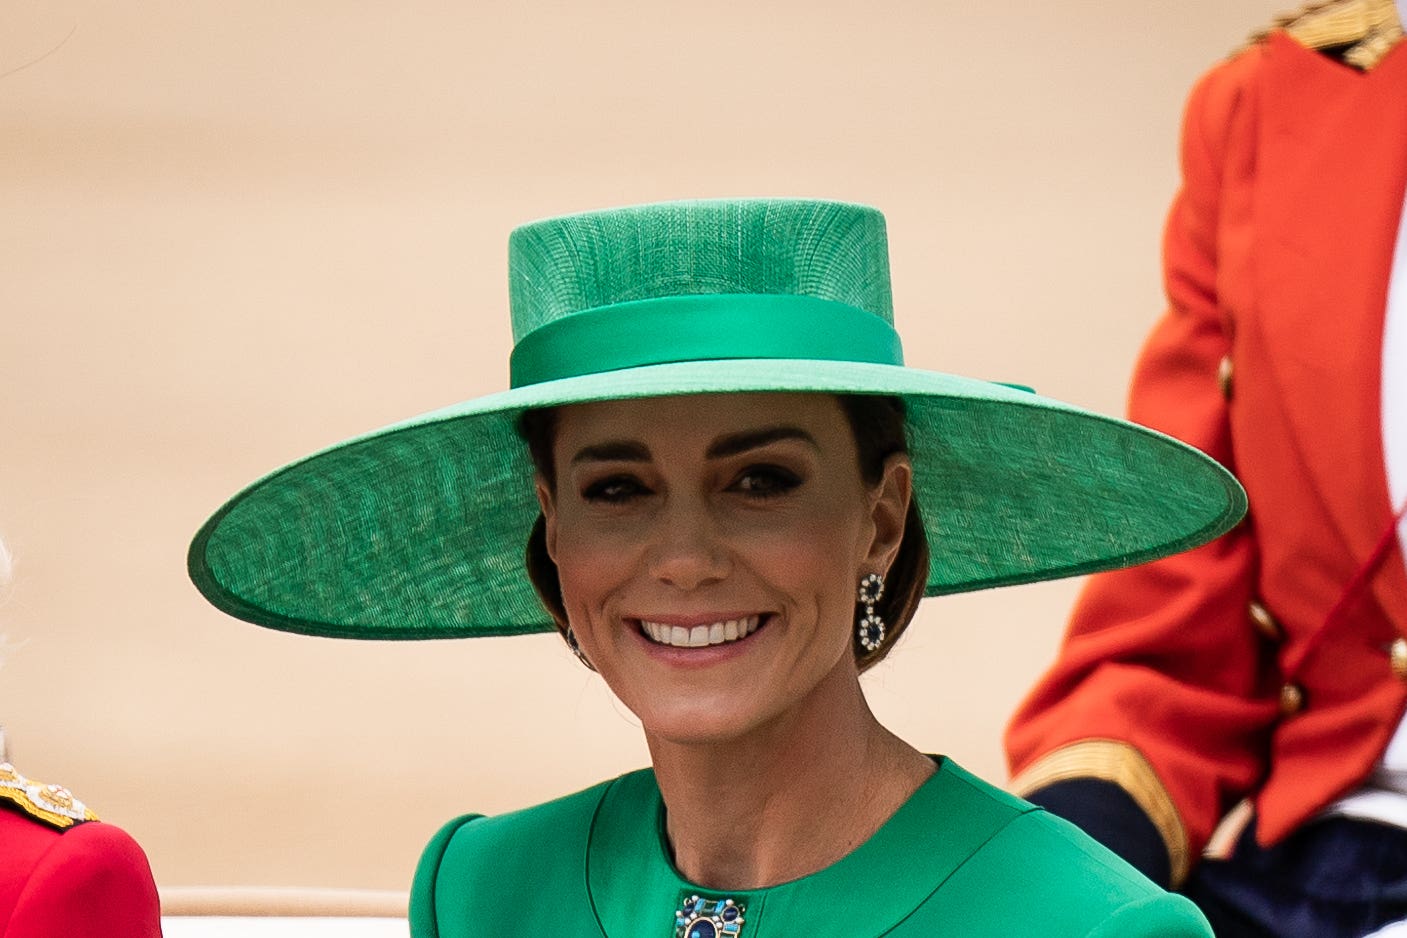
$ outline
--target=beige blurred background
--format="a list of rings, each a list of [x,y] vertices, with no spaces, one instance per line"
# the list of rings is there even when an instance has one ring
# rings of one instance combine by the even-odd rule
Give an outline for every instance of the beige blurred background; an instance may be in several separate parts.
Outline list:
[[[822,196],[873,203],[889,216],[897,315],[911,364],[1021,383],[1102,411],[1119,412],[1136,346],[1161,307],[1157,254],[1163,213],[1176,185],[1175,142],[1182,99],[1196,75],[1274,13],[1272,0],[1193,0],[1181,3],[723,2],[696,4],[306,0],[243,4],[190,0],[0,0],[0,531],[17,556],[16,579],[0,611],[10,645],[0,677],[0,714],[21,771],[67,785],[145,844],[159,882],[406,888],[420,845],[451,815],[529,805],[645,762],[634,720],[552,637],[415,644],[333,642],[279,634],[226,618],[204,604],[183,573],[188,536],[236,488],[284,462],[349,435],[506,385],[505,236],[514,224],[546,215],[647,200],[732,195]],[[897,655],[866,680],[880,717],[920,748],[947,753],[987,777],[1004,778],[998,735],[1009,712],[1052,654],[1076,584],[1059,583],[928,602]]]

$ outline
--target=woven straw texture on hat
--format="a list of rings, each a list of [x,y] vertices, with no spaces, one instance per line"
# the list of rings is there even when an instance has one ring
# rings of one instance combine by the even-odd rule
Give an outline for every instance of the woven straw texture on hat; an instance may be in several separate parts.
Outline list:
[[[312,634],[365,638],[422,638],[513,634],[553,628],[526,576],[523,550],[537,511],[527,450],[515,433],[515,422],[523,410],[578,402],[691,393],[796,392],[886,394],[904,399],[917,498],[931,548],[930,595],[1053,578],[1137,563],[1200,544],[1230,527],[1244,513],[1244,493],[1226,471],[1192,448],[1141,427],[990,382],[868,361],[744,357],[750,341],[768,331],[764,307],[749,328],[727,330],[743,356],[657,363],[534,383],[437,411],[342,444],[274,473],[236,496],[202,527],[190,549],[189,570],[200,591],[229,613],[267,626]],[[751,200],[667,204],[560,218],[519,229],[510,241],[510,288],[516,343],[576,313],[672,296],[735,295],[820,298],[891,320],[888,264],[882,216],[871,209],[833,203]],[[670,347],[675,327],[662,312],[645,343]],[[606,335],[629,345],[632,335]]]
[[[510,297],[514,341],[561,316],[618,303],[665,296],[708,294],[800,295],[839,301],[893,321],[887,241],[883,214],[865,206],[801,200],[740,200],[736,201],[668,203],[569,216],[522,226],[509,237]]]

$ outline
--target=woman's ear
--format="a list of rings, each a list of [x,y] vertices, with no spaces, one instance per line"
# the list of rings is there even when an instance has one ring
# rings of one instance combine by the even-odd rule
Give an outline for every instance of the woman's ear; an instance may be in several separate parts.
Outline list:
[[[873,535],[865,560],[866,568],[883,573],[888,571],[897,555],[902,542],[912,494],[913,472],[909,457],[903,453],[895,453],[886,458],[880,483],[871,490],[870,513]]]
[[[552,488],[539,472],[534,475],[534,491],[544,520],[545,548],[552,561],[556,563],[556,543],[557,535],[555,501]]]

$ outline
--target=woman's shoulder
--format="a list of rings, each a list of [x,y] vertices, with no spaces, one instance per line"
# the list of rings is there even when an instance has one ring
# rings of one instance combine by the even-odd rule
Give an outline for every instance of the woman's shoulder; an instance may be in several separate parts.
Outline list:
[[[1165,892],[1111,852],[1067,822],[1040,809],[1022,814],[992,839],[954,878],[952,886],[985,898],[987,914],[1007,919],[1012,927],[1041,921],[1044,934],[1076,936],[1110,935],[1129,936],[1153,935],[1204,938],[1212,933],[1201,914],[1188,899]],[[1009,902],[992,902],[993,897],[1004,893],[1010,896]],[[1012,880],[1022,885],[1012,896]]]
[[[577,830],[585,832],[607,792],[618,786],[652,784],[652,774],[647,770],[639,770],[541,804],[497,815],[465,814],[446,823],[433,838],[427,852],[439,845],[441,852],[452,852],[466,856],[485,851],[500,851],[504,845],[513,843],[530,844],[543,837],[559,842],[565,835]]]
[[[413,935],[440,935],[440,918],[435,911],[446,906],[474,910],[472,914],[455,916],[452,920],[475,920],[482,933],[495,934],[493,917],[506,909],[511,916],[515,898],[526,883],[542,889],[552,882],[564,902],[568,891],[583,888],[581,875],[593,824],[606,793],[621,787],[639,788],[642,795],[653,789],[653,774],[643,769],[542,804],[498,815],[465,814],[443,825],[424,850],[415,873],[410,899],[410,917]]]
[[[1042,875],[1068,881],[1068,886],[1090,885],[1098,891],[1139,898],[1148,894],[1163,894],[1162,890],[1073,824],[985,781],[947,760],[944,765],[943,813],[948,817],[983,818],[971,855],[964,863],[958,874],[1007,875],[1013,871],[1024,877],[1026,870],[1040,867]]]
[[[973,859],[980,861],[969,872],[976,877],[1003,867],[1017,870],[1023,881],[1041,883],[1038,895],[1027,895],[1026,899],[1054,914],[1101,923],[1090,931],[1079,927],[1070,934],[1139,935],[1143,934],[1209,936],[1210,929],[1191,901],[1163,890],[1101,844],[1064,819],[1039,809],[1025,813],[1010,824]]]
[[[943,918],[955,915],[971,923],[973,934],[1027,934],[1038,922],[1043,936],[1141,935],[1210,936],[1210,928],[1191,902],[1160,889],[1123,860],[1071,824],[962,770],[949,761],[943,769],[950,778],[947,810],[969,815],[986,814],[992,833],[943,884],[915,920],[935,915]]]

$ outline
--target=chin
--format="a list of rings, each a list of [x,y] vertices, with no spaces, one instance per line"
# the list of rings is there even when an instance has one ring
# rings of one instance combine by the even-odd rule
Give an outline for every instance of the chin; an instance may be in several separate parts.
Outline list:
[[[759,714],[742,712],[735,707],[703,706],[689,706],[662,708],[657,705],[635,711],[648,738],[678,745],[715,745],[731,741],[747,734],[766,721]]]

